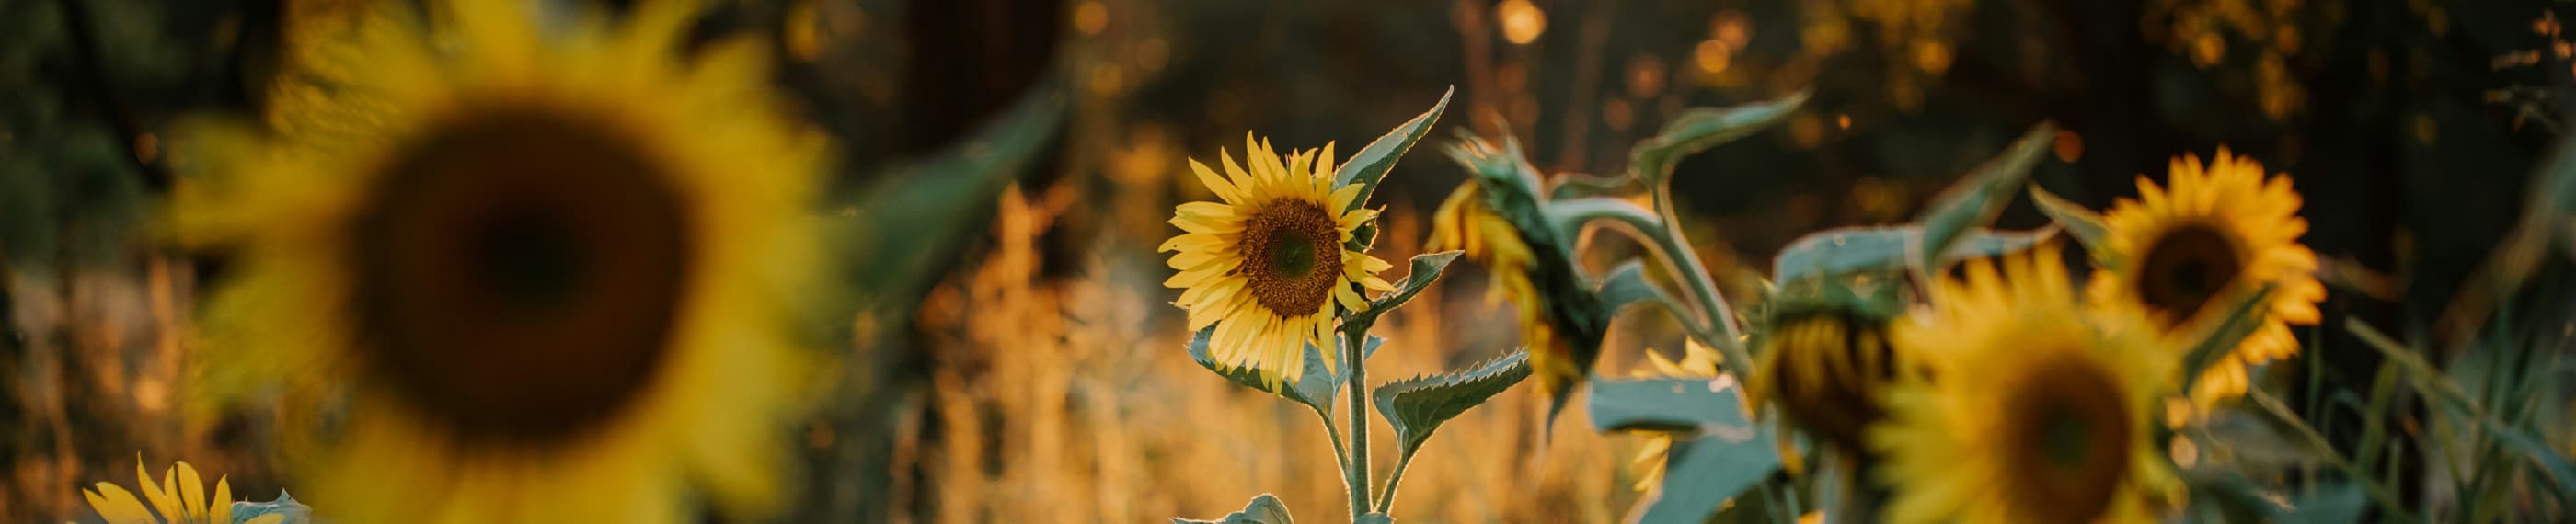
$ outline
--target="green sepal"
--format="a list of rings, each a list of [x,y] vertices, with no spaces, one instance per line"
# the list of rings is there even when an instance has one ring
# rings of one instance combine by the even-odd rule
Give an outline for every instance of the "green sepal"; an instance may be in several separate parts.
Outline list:
[[[2023,186],[2031,170],[2050,148],[2057,128],[2052,124],[2043,122],[2030,130],[1998,156],[1980,165],[1931,201],[1916,222],[1922,229],[1921,247],[1914,252],[1915,262],[1925,275],[1936,274],[1945,269],[1937,255],[1946,253],[1945,248],[1969,230],[1988,225],[2009,201],[2012,194]]]
[[[1288,509],[1275,495],[1265,493],[1255,497],[1242,509],[1219,519],[1209,520],[1195,520],[1179,518],[1171,519],[1174,524],[1294,524]]]

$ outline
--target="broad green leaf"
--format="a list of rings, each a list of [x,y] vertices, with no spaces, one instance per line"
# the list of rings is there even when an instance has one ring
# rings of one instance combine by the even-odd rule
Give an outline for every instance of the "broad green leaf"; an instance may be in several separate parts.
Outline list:
[[[1716,514],[1725,501],[1741,496],[1780,468],[1780,456],[1774,441],[1777,436],[1768,427],[1747,424],[1733,428],[1741,431],[1706,431],[1696,438],[1675,442],[1667,453],[1665,478],[1656,491],[1642,501],[1633,521],[1643,524],[1700,524]]]
[[[1595,429],[1603,432],[1632,430],[1677,431],[1697,430],[1710,427],[1750,427],[1753,423],[1744,411],[1740,389],[1731,376],[1710,378],[1594,379],[1588,409]]]
[[[2101,245],[2108,233],[2107,226],[2099,214],[2082,206],[2058,197],[2034,183],[2028,186],[2028,191],[2036,207],[2072,236],[2098,258],[2106,254]]]
[[[1862,272],[1888,272],[1906,269],[1913,262],[1911,254],[1923,232],[1918,226],[1840,227],[1809,234],[1789,244],[1775,259],[1773,281],[1785,285],[1811,277],[1845,275]],[[1934,267],[1942,267],[1961,260],[1996,256],[2025,250],[2051,239],[2059,231],[2054,226],[2031,231],[1996,231],[1977,227],[1957,236]]]
[[[1362,188],[1360,197],[1351,202],[1352,210],[1366,204],[1374,190],[1402,156],[1425,134],[1444,112],[1447,103],[1454,92],[1454,88],[1446,91],[1433,108],[1394,128],[1353,155],[1335,171],[1336,187],[1359,183]]]
[[[249,524],[260,522],[267,524],[308,524],[312,522],[312,508],[298,501],[285,491],[281,490],[279,497],[270,502],[233,501],[231,505],[232,522],[227,524]],[[272,517],[272,520],[262,521],[260,519]]]
[[[2306,523],[2329,524],[2361,522],[2364,509],[2368,503],[2367,492],[2358,485],[2349,483],[2337,483],[2317,486],[2291,500],[2289,509],[2280,516],[2279,522],[2283,524],[2297,524]]]
[[[2043,122],[2030,130],[2001,154],[1979,166],[1931,201],[1917,221],[1923,231],[1921,247],[1916,251],[1914,262],[1927,274],[1936,274],[1946,268],[1936,256],[1966,231],[1989,224],[2009,201],[2012,194],[2023,185],[2031,170],[2050,148],[2056,131],[2054,124]]]
[[[1650,187],[1661,187],[1680,158],[1763,130],[1784,120],[1809,99],[1809,92],[1802,91],[1779,99],[1720,108],[1694,108],[1686,110],[1672,119],[1654,136],[1632,148],[1630,172]]]
[[[2262,324],[2268,311],[2260,309],[2276,289],[2276,285],[2266,283],[2264,287],[2240,294],[2226,310],[2225,321],[2208,331],[2199,343],[2186,353],[2181,361],[2182,385],[2181,390],[2189,391],[2208,367],[2236,348]],[[2206,304],[2202,307],[2208,307],[2216,304]]]
[[[1450,264],[1460,257],[1463,251],[1453,250],[1437,253],[1418,255],[1411,259],[1409,272],[1403,280],[1393,283],[1395,290],[1370,301],[1369,310],[1352,314],[1358,321],[1347,325],[1352,326],[1372,326],[1376,318],[1408,302],[1435,281]]]
[[[1066,102],[1060,86],[1039,87],[959,143],[925,158],[909,161],[886,172],[868,187],[850,188],[834,195],[834,216],[824,218],[828,235],[856,240],[828,243],[842,247],[845,275],[859,285],[848,295],[866,300],[909,300],[922,294],[937,281],[935,274],[951,270],[953,261],[980,229],[1000,192],[1023,173],[1052,140],[1064,119]],[[835,315],[826,320],[837,325],[848,322],[848,315]]]
[[[1336,372],[1325,364],[1321,348],[1310,344],[1306,345],[1303,371],[1294,383],[1283,382],[1276,388],[1271,387],[1258,371],[1247,367],[1224,371],[1213,359],[1209,350],[1214,326],[1197,331],[1188,346],[1188,351],[1193,360],[1203,367],[1239,385],[1279,396],[1309,407],[1321,414],[1330,414],[1333,410],[1333,400],[1342,386],[1346,376]],[[1364,345],[1363,358],[1374,353],[1376,348],[1384,342],[1383,338],[1370,336]]]
[[[1294,524],[1288,509],[1275,495],[1264,493],[1251,500],[1242,510],[1214,520],[1196,520],[1173,518],[1172,522],[1176,524]]]
[[[1411,455],[1432,435],[1439,425],[1505,391],[1531,375],[1527,352],[1514,352],[1468,369],[1395,381],[1377,387],[1373,394],[1377,406],[1397,433],[1403,455]]]
[[[1642,260],[1631,260],[1613,269],[1601,282],[1596,293],[1599,297],[1600,306],[1611,311],[1615,311],[1630,304],[1646,300],[1660,300],[1664,293],[1650,281],[1644,273],[1644,264]]]

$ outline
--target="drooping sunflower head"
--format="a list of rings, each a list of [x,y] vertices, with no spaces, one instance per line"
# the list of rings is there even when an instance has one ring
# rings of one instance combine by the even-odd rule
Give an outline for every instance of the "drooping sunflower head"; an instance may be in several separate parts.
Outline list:
[[[1425,246],[1428,251],[1462,250],[1464,256],[1481,264],[1490,274],[1486,297],[1488,305],[1508,302],[1514,305],[1521,334],[1521,343],[1530,349],[1534,366],[1555,371],[1538,373],[1546,390],[1557,391],[1564,387],[1550,382],[1571,374],[1565,370],[1575,366],[1563,356],[1565,341],[1558,337],[1532,276],[1537,260],[1533,250],[1510,221],[1493,211],[1479,182],[1470,180],[1452,192],[1435,211],[1432,230]]]
[[[208,307],[214,388],[266,378],[353,393],[347,420],[307,465],[316,497],[339,521],[666,521],[685,517],[702,488],[724,509],[756,512],[781,498],[768,470],[777,461],[774,437],[807,375],[790,312],[815,263],[808,212],[819,152],[766,95],[760,46],[721,44],[690,61],[673,54],[693,7],[682,1],[642,2],[622,26],[585,22],[562,32],[541,30],[528,3],[460,0],[439,5],[439,35],[392,24],[351,36],[368,57],[344,87],[391,110],[315,118],[383,118],[362,138],[212,129],[206,143],[226,145],[204,183],[182,188],[176,215],[187,240],[233,248],[243,263]]]
[[[1862,450],[1863,428],[1885,417],[1879,396],[1897,374],[1914,372],[1895,346],[1887,342],[1888,315],[1857,306],[1848,299],[1796,304],[1780,304],[1771,311],[1756,342],[1757,362],[1744,390],[1748,405],[1759,407],[1776,402],[1785,421],[1830,446],[1848,450]]]
[[[91,488],[83,489],[82,494],[93,510],[110,524],[230,524],[234,522],[232,491],[227,477],[219,477],[211,496],[206,490],[199,472],[187,462],[182,461],[167,469],[159,481],[155,482],[138,458],[136,474],[142,497],[110,482],[98,482]],[[273,513],[249,518],[244,524],[280,524],[287,514]]]
[[[1892,338],[1930,366],[1929,378],[1902,376],[1882,397],[1889,419],[1867,431],[1868,445],[1885,459],[1872,475],[1894,493],[1883,515],[1893,522],[2151,522],[2172,483],[2152,438],[2152,416],[2172,357],[2140,330],[2081,308],[2052,246],[2005,258],[2001,272],[1986,261],[1971,262],[1963,279],[1936,283],[1933,309],[1896,323]]]
[[[1265,142],[1247,137],[1244,165],[1221,150],[1224,176],[1193,159],[1190,167],[1219,201],[1181,203],[1170,222],[1185,232],[1166,241],[1159,250],[1176,252],[1167,263],[1177,272],[1164,285],[1185,290],[1176,304],[1187,310],[1192,331],[1214,326],[1209,354],[1224,369],[1254,368],[1274,383],[1293,383],[1304,371],[1304,352],[1309,344],[1321,349],[1326,366],[1338,365],[1333,336],[1337,308],[1363,312],[1369,305],[1355,286],[1384,292],[1395,288],[1377,275],[1392,264],[1351,248],[1355,230],[1375,216],[1375,211],[1357,206],[1362,186],[1335,186],[1332,146],[1280,155]]]
[[[2138,200],[2121,200],[2104,218],[2109,230],[2102,255],[2104,268],[2093,278],[2087,293],[2097,303],[2122,302],[2142,308],[2163,336],[2188,339],[2224,320],[2229,300],[2268,284],[2277,288],[2258,312],[2266,317],[2253,334],[2206,371],[2190,396],[2202,405],[2242,395],[2247,366],[2295,355],[2299,348],[2287,325],[2318,322],[2316,303],[2324,297],[2323,287],[2313,275],[2318,264],[2312,251],[2297,242],[2308,226],[2297,214],[2301,201],[2286,175],[2266,177],[2259,162],[2221,150],[2209,165],[2192,156],[2177,157],[2170,165],[2168,187],[2140,177]]]

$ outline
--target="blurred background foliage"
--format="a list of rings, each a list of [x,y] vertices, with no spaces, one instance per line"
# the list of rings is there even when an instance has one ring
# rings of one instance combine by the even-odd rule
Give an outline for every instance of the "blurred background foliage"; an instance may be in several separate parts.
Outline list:
[[[2036,183],[2087,207],[2104,208],[2174,156],[2229,148],[2294,177],[2312,227],[2306,239],[2338,275],[2323,326],[2359,319],[2409,340],[2445,339],[2433,323],[2517,217],[2533,162],[2558,137],[2574,70],[2555,2],[2427,0],[1467,0],[1262,2],[1158,0],[723,0],[696,26],[699,36],[749,35],[775,42],[778,82],[837,143],[839,184],[855,203],[890,178],[995,139],[1045,139],[973,169],[1002,175],[958,187],[960,206],[907,215],[933,227],[882,254],[920,278],[870,283],[865,311],[847,321],[852,372],[809,426],[799,521],[1052,521],[1093,516],[1104,522],[1227,513],[1261,490],[1276,491],[1300,513],[1337,514],[1337,479],[1307,474],[1329,448],[1295,407],[1231,387],[1181,358],[1182,330],[1153,252],[1173,203],[1206,196],[1180,172],[1254,130],[1292,148],[1338,141],[1347,152],[1456,87],[1459,97],[1441,126],[1518,136],[1543,172],[1618,172],[1628,147],[1686,107],[1743,103],[1810,89],[1815,95],[1783,128],[1685,159],[1675,177],[1703,257],[1719,275],[1761,274],[1773,252],[1809,230],[1905,220],[1937,189],[2042,119],[2061,126]],[[185,321],[202,275],[223,270],[220,257],[184,257],[162,247],[152,216],[174,175],[160,133],[187,115],[257,112],[283,40],[330,0],[0,0],[0,330],[0,521],[57,521],[79,515],[75,486],[109,476],[137,453],[228,472],[244,493],[267,493],[279,486],[259,413],[181,418]],[[1576,416],[1541,441],[1536,395],[1524,387],[1465,417],[1413,468],[1398,519],[1450,521],[1613,521],[1634,499],[1625,465],[1636,439],[1593,435]],[[1509,350],[1508,312],[1481,304],[1481,273],[1466,270],[1390,322],[1393,377],[1457,366]],[[1394,208],[1379,258],[1409,257],[1424,235],[1419,217],[1465,175],[1450,163],[1416,158],[1398,166],[1377,201]],[[2321,365],[2275,371],[2273,378],[2368,390],[2382,358],[2337,328],[2304,333]],[[1649,346],[1677,356],[1679,331],[1656,320],[1628,320],[1613,335],[1605,370],[1635,367]],[[1062,93],[1062,118],[1034,133],[980,128],[1032,93]],[[2337,443],[2353,443],[2362,405],[2291,399]],[[2030,204],[2014,203],[1997,225],[2018,230],[2047,224]],[[2563,278],[2542,278],[2524,300],[2565,304]]]

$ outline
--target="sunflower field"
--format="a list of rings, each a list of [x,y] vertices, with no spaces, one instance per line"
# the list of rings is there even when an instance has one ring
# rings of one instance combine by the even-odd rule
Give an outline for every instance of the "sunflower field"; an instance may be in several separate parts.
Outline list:
[[[2098,523],[2576,522],[2576,333],[2576,40],[2548,0],[1317,0],[0,0],[0,522],[147,524],[1168,522]]]

